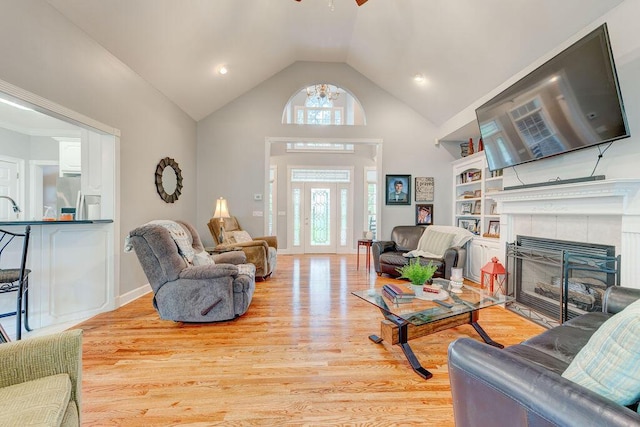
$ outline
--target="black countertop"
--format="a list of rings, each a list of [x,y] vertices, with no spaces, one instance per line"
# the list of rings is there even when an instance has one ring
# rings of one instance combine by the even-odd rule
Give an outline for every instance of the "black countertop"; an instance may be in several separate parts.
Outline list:
[[[100,220],[82,220],[60,221],[59,220],[53,221],[0,221],[0,226],[9,226],[32,225],[60,225],[83,224],[96,224],[111,223],[114,221],[111,219],[102,219]]]

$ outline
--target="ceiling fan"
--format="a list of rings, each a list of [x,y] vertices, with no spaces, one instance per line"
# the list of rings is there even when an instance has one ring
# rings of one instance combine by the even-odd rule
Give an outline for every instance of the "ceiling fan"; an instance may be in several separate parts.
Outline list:
[[[355,0],[355,1],[359,7],[360,6],[361,6],[369,0]],[[294,1],[301,2],[301,0],[300,0],[296,0]]]

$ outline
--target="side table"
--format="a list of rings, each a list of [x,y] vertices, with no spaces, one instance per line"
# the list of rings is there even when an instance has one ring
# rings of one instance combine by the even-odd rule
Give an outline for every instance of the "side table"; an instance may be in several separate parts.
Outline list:
[[[357,270],[359,270],[359,263],[360,257],[359,255],[360,251],[360,247],[363,246],[366,248],[366,264],[367,272],[371,271],[370,270],[370,252],[373,241],[374,240],[368,239],[359,239],[357,245]]]

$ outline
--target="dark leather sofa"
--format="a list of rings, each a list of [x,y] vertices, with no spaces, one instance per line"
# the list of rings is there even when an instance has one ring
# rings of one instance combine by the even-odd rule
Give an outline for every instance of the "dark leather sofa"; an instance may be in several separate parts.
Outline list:
[[[397,268],[409,263],[411,258],[404,257],[403,254],[416,249],[419,241],[422,235],[425,230],[425,226],[395,226],[392,231],[390,240],[373,242],[372,247],[373,262],[376,273],[380,276],[384,273],[392,277],[397,277],[401,274],[397,272]],[[426,264],[431,260],[438,266],[438,270],[434,273],[434,277],[439,278],[449,278],[450,276],[452,267],[464,267],[466,259],[466,248],[459,246],[448,248],[442,258],[429,258],[419,257],[421,263]]]
[[[453,400],[455,422],[457,427],[476,426],[532,426],[640,426],[640,415],[634,410],[620,405],[561,376],[575,356],[599,327],[609,318],[640,297],[640,289],[609,287],[604,296],[603,312],[586,313],[519,344],[502,350],[469,338],[458,339],[449,346],[448,355],[449,362],[448,366]]]

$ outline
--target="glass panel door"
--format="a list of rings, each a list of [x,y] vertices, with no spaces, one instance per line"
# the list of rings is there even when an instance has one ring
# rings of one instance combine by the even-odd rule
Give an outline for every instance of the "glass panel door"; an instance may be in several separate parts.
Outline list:
[[[336,253],[336,234],[335,225],[337,221],[336,183],[305,183],[305,193],[306,197],[304,221],[305,225],[305,253]]]

